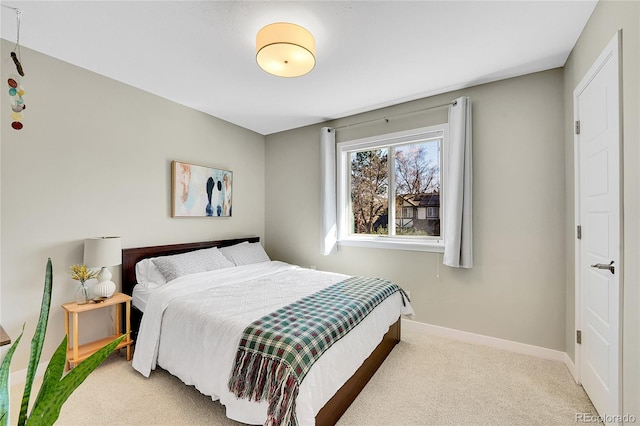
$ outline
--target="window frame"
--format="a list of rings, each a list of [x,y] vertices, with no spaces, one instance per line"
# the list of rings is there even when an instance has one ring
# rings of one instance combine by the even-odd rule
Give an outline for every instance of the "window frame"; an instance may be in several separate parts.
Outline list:
[[[446,192],[446,176],[447,170],[449,123],[443,123],[436,125],[337,143],[336,148],[336,163],[337,211],[338,245],[374,248],[382,248],[417,251],[444,252],[444,219],[445,201],[443,196]],[[390,235],[366,235],[349,233],[350,189],[350,162],[349,153],[355,151],[410,144],[437,138],[441,138],[440,157],[440,237],[422,237],[394,236],[395,232],[391,232],[395,227],[390,228]],[[395,223],[395,201],[388,207],[389,223]],[[395,187],[394,173],[389,173],[389,188]],[[391,160],[389,166],[394,166]],[[389,158],[392,157],[390,148]]]

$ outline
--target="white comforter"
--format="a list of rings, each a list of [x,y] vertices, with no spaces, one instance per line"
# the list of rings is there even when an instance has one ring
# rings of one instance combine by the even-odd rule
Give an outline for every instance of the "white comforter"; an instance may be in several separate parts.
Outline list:
[[[179,277],[154,291],[147,302],[134,353],[133,367],[147,377],[157,364],[189,385],[194,385],[199,391],[216,399],[226,406],[226,413],[229,418],[249,424],[262,424],[266,421],[267,404],[238,399],[228,390],[227,385],[241,335],[245,327],[253,321],[279,308],[346,278],[346,275],[310,270],[280,262],[272,261]],[[411,305],[404,306],[399,292],[383,302],[346,336],[331,347],[314,365],[301,384],[297,402],[297,415],[300,425],[313,425],[316,414],[373,351],[390,325],[396,321],[400,314],[414,314]]]

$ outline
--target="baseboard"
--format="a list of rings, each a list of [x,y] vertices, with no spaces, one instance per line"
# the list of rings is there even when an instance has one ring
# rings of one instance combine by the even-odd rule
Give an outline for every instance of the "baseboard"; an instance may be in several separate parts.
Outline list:
[[[577,384],[580,384],[579,377],[578,379],[578,374],[574,361],[572,360],[571,359],[567,353],[565,353],[564,360],[563,360],[569,371]]]
[[[455,340],[486,346],[545,359],[562,362],[566,364],[569,358],[565,352],[503,339],[477,334],[458,330],[405,319],[402,318],[402,329],[411,329],[420,332],[448,338]],[[571,367],[567,366],[571,372]]]

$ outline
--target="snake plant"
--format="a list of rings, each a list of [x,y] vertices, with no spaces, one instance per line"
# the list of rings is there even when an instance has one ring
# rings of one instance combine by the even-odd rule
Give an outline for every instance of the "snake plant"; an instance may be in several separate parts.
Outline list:
[[[30,416],[27,414],[31,392],[36,370],[39,363],[46,332],[50,308],[53,276],[51,259],[47,261],[45,283],[39,319],[31,344],[31,349],[24,390],[18,421],[18,426],[29,425],[47,426],[53,424],[59,416],[62,406],[71,394],[101,362],[109,356],[126,336],[121,336],[103,347],[63,376],[66,361],[67,337],[66,335],[54,353],[48,365],[43,378],[43,382],[31,410]],[[0,367],[0,426],[7,426],[9,422],[9,394],[8,381],[11,359],[22,337],[24,330],[23,325],[23,331],[11,346]]]

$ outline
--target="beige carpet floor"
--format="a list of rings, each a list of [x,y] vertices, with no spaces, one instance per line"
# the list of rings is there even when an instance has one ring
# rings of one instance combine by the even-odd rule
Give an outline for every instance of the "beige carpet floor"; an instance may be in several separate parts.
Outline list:
[[[576,425],[576,413],[597,414],[582,388],[576,384],[564,364],[477,345],[469,344],[403,329],[403,339],[338,423],[343,426],[352,425]],[[224,417],[224,407],[158,368],[148,380],[133,370],[122,354],[114,354],[89,376],[64,405],[58,425],[240,425]],[[15,424],[23,386],[18,384],[11,388],[11,424]]]

